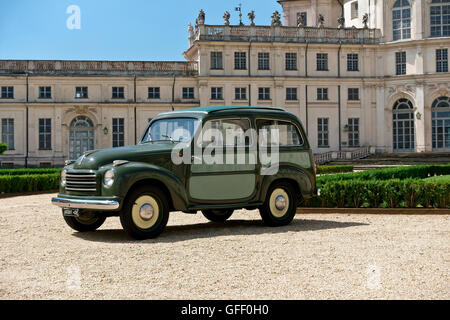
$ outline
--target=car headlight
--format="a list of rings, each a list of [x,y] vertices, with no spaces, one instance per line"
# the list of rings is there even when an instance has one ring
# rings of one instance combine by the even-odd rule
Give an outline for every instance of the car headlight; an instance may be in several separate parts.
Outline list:
[[[62,170],[61,173],[60,177],[61,185],[64,186],[66,185],[66,176],[67,172],[66,170]]]
[[[104,184],[109,187],[113,185],[115,177],[114,172],[113,170],[109,170],[105,172],[104,177]]]

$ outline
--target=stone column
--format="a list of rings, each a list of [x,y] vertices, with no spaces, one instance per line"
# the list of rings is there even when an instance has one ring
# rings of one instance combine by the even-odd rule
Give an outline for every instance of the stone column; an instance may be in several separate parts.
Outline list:
[[[425,135],[425,124],[427,119],[425,114],[424,87],[423,83],[418,83],[416,86],[416,106],[414,116],[415,130],[416,152],[425,152],[427,148],[426,144]]]
[[[376,129],[376,150],[381,153],[386,151],[386,146],[385,137],[386,133],[385,114],[385,91],[384,84],[377,84],[376,89],[376,117],[375,121]]]

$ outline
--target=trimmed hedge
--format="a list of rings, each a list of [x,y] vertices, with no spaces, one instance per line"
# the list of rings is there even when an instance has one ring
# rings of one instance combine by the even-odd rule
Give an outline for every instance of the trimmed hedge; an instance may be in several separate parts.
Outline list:
[[[392,179],[390,180],[341,180],[327,182],[321,189],[321,196],[312,199],[306,202],[304,206],[335,208],[413,208],[419,207],[430,208],[450,208],[450,182],[446,181],[437,182],[424,179]]]
[[[0,193],[20,193],[29,192],[48,191],[57,190],[59,187],[59,180],[60,176],[58,172],[53,174],[46,174],[24,175],[4,175],[0,176]]]
[[[411,178],[424,179],[433,176],[450,175],[450,164],[448,165],[424,165],[416,166],[381,169],[370,170],[361,172],[351,173],[340,175],[329,175],[317,177],[317,185],[319,188],[329,182],[334,181],[359,180],[385,180],[398,179],[402,180]]]
[[[4,152],[8,150],[7,145],[5,143],[1,142],[0,143],[0,155],[4,153]]]
[[[34,169],[28,168],[21,168],[19,169],[0,169],[0,176],[7,175],[27,175],[48,174],[56,174],[54,173],[60,174],[60,173],[62,169],[60,168],[38,168]]]
[[[354,166],[352,165],[328,165],[323,166],[318,166],[317,171],[318,174],[323,174],[342,173],[353,172],[354,168]]]

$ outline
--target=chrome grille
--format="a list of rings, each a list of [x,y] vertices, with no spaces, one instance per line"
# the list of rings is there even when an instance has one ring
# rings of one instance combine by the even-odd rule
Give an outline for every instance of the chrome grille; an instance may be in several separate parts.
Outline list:
[[[82,173],[68,172],[66,175],[66,191],[84,192],[88,192],[93,193],[97,192],[97,181],[95,173]]]

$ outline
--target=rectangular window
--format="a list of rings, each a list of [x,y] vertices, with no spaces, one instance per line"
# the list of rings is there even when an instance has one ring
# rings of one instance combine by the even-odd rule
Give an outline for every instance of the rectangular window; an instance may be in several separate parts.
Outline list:
[[[113,118],[112,121],[112,146],[115,148],[124,146],[124,118]]]
[[[359,101],[359,88],[348,88],[348,100],[351,101]]]
[[[14,87],[12,86],[2,86],[1,89],[1,98],[4,99],[13,99],[14,97]]]
[[[211,69],[214,70],[219,70],[223,69],[223,61],[222,52],[211,52]]]
[[[359,63],[358,54],[347,54],[347,71],[358,71],[359,69]]]
[[[406,52],[396,52],[396,75],[405,75],[406,73]]]
[[[448,72],[448,49],[437,49],[436,52],[436,71],[439,72]]]
[[[160,99],[160,88],[158,87],[149,87],[148,90],[148,99]]]
[[[289,122],[276,120],[257,120],[257,125],[259,136],[260,142],[260,146],[268,146],[276,144],[280,146],[300,146],[304,144],[303,138],[298,130],[296,126]],[[271,138],[272,138],[271,131],[274,130],[278,130],[278,141],[272,141]]]
[[[211,90],[211,100],[223,100],[223,88],[221,87],[212,87]]]
[[[317,88],[317,100],[328,100],[328,88]]]
[[[49,118],[41,118],[43,119],[39,119],[39,150],[51,150],[52,146],[51,145],[51,119]]]
[[[285,67],[287,71],[290,71],[297,70],[297,54],[295,53],[286,53],[285,56]]]
[[[115,99],[124,99],[124,87],[112,87],[112,98]]]
[[[328,54],[326,53],[318,53],[316,57],[317,59],[317,70],[320,71],[328,71]]]
[[[51,87],[49,86],[40,86],[39,89],[39,98],[42,99],[50,99],[51,97]]]
[[[297,13],[297,25],[300,26],[307,26],[307,12],[301,12]]]
[[[318,118],[318,147],[329,147],[329,119],[327,118]]]
[[[349,147],[359,147],[359,118],[349,118],[348,121],[348,141]]]
[[[358,1],[354,1],[356,2],[351,3],[351,19],[357,19],[359,15]]]
[[[76,87],[76,89],[75,98],[79,99],[88,98],[88,87]]]
[[[244,87],[240,87],[242,88],[235,88],[235,100],[247,100],[246,92],[246,88]]]
[[[246,53],[244,52],[236,52],[234,53],[235,69],[238,70],[245,70],[246,68]]]
[[[286,88],[286,100],[289,101],[293,101],[298,100],[297,93],[297,88]]]
[[[194,99],[195,97],[194,92],[194,88],[192,87],[185,87],[181,90],[183,90],[183,99]]]
[[[265,53],[258,53],[258,70],[270,70],[270,57],[269,53],[263,52]]]
[[[2,133],[1,131],[2,136],[0,137],[2,137],[1,141],[5,143],[7,146],[8,150],[14,150],[14,119],[8,118],[4,119],[2,119]]]
[[[450,36],[450,2],[443,0],[444,1],[434,0],[430,7],[430,19],[431,37],[443,37]]]
[[[270,88],[264,87],[262,88],[258,88],[258,99],[261,100],[270,100]]]

